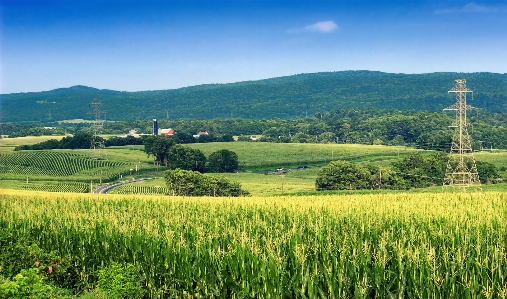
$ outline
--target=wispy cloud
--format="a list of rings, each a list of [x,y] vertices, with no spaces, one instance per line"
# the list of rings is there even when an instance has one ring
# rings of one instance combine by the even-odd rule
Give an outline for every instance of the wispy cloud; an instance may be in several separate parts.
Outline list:
[[[334,21],[330,20],[331,21],[326,21],[318,22],[314,24],[308,25],[302,28],[299,28],[288,30],[289,33],[313,32],[322,33],[330,33],[339,29],[339,27]]]
[[[444,9],[435,11],[436,14],[444,14],[463,13],[486,13],[497,12],[498,8],[490,6],[483,5],[477,4],[475,2],[471,2],[460,8],[458,8]]]

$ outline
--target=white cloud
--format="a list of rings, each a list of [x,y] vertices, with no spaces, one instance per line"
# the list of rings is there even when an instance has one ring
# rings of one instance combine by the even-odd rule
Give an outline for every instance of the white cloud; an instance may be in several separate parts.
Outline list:
[[[434,13],[438,14],[442,14],[461,13],[485,13],[496,12],[499,10],[498,9],[494,7],[477,4],[475,2],[471,2],[460,8],[448,9],[438,10]]]
[[[339,27],[334,21],[330,20],[331,21],[326,21],[318,22],[314,24],[308,25],[302,28],[288,30],[289,33],[313,32],[324,33],[330,33],[338,29],[339,29]]]

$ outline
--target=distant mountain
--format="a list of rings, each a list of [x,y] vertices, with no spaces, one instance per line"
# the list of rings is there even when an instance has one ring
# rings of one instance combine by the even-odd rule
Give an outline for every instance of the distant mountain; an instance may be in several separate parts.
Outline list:
[[[253,119],[274,118],[284,118],[311,115],[317,112],[343,108],[390,108],[414,110],[441,110],[455,102],[451,95],[446,92],[453,87],[455,79],[466,79],[468,87],[474,91],[474,98],[467,101],[470,105],[492,112],[507,112],[507,74],[487,73],[459,73],[397,74],[369,71],[343,71],[294,75],[256,81],[250,81],[226,84],[210,84],[169,90],[125,92],[77,86],[42,92],[18,93],[1,95],[0,104],[1,122],[41,121],[73,119],[93,119],[89,105],[94,98],[99,98],[104,105],[100,108],[107,113],[107,120],[128,121],[156,118],[163,119],[167,117],[171,119],[190,118],[204,119],[234,117]]]

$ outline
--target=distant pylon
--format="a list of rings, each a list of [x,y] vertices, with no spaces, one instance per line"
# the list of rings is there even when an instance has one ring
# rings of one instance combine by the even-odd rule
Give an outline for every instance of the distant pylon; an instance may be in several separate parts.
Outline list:
[[[93,114],[95,115],[95,119],[93,127],[93,134],[90,147],[90,158],[95,159],[106,160],[107,158],[105,151],[105,147],[104,142],[100,135],[102,132],[103,122],[100,118],[100,107],[101,103],[99,99],[96,97],[90,105],[90,107],[93,106]]]
[[[467,88],[465,79],[455,80],[455,86],[447,92],[456,94],[456,103],[443,110],[451,110],[456,111],[456,117],[454,123],[449,127],[454,127],[455,129],[452,139],[451,147],[445,175],[443,182],[443,186],[450,186],[464,188],[475,186],[480,187],[480,182],[475,160],[473,155],[472,140],[468,133],[467,127],[469,126],[466,116],[466,111],[471,110],[476,108],[466,104],[466,94],[471,92],[473,97],[473,91]]]

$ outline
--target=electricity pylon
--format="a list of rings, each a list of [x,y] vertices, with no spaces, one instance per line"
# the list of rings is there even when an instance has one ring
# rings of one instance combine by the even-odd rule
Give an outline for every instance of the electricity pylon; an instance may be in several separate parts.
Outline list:
[[[450,127],[454,127],[455,129],[452,139],[451,147],[445,175],[443,182],[443,186],[450,186],[464,188],[475,186],[480,187],[480,182],[475,160],[473,155],[472,140],[468,133],[467,127],[469,126],[466,116],[466,110],[477,109],[466,104],[466,97],[467,93],[472,93],[473,98],[473,91],[467,88],[465,79],[455,80],[455,86],[447,93],[455,93],[456,97],[456,103],[443,110],[449,110],[456,111],[456,119]]]
[[[101,103],[99,99],[96,97],[90,105],[91,108],[93,105],[93,113],[95,116],[95,120],[93,126],[93,135],[91,141],[90,150],[90,158],[95,159],[106,160],[107,158],[105,151],[105,147],[104,142],[100,135],[102,132],[103,122],[100,118],[100,107]]]

